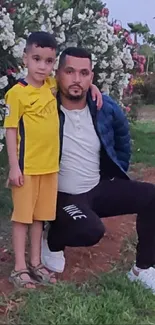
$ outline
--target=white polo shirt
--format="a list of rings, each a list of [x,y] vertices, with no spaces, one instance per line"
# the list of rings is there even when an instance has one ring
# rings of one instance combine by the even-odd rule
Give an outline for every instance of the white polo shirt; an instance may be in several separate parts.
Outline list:
[[[60,164],[59,181],[59,191],[71,194],[77,194],[84,193],[90,190],[94,187],[99,183],[100,175],[100,142],[95,130],[90,112],[88,106],[81,110],[68,110],[61,105],[61,109],[65,115],[64,131],[63,136],[63,140],[62,155]]]

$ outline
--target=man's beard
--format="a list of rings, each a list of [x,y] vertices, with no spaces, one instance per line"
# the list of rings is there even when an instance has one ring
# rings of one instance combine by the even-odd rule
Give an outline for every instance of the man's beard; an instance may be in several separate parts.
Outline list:
[[[68,93],[64,95],[66,96],[66,98],[72,101],[79,101],[85,97],[85,95],[86,94],[82,93],[79,95],[75,95],[77,94],[73,95],[69,93]]]
[[[70,89],[72,89],[72,86],[70,87],[69,88],[64,94],[66,98],[72,101],[79,101],[85,97],[86,93],[83,89],[83,88],[79,86],[79,87],[81,90],[81,94],[77,94],[76,96],[76,91],[74,94],[70,93]]]

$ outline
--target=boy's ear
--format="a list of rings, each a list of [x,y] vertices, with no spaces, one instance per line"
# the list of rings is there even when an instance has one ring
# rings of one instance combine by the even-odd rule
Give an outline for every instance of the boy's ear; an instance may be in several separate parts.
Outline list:
[[[23,62],[26,68],[27,66],[27,55],[24,51],[23,58]]]

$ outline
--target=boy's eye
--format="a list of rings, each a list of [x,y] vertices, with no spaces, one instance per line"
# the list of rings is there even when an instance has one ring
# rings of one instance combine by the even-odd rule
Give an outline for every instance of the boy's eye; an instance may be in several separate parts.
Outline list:
[[[37,57],[35,57],[34,60],[38,62],[40,59]]]

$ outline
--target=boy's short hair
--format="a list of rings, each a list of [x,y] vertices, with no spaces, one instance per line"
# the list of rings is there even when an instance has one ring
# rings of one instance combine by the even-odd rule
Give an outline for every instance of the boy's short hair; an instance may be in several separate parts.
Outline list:
[[[39,32],[32,32],[29,36],[26,42],[26,51],[30,49],[29,48],[33,45],[36,45],[37,47],[46,48],[46,47],[57,50],[57,43],[55,37],[51,34],[47,32],[41,31],[37,31]]]
[[[79,47],[69,47],[65,49],[61,54],[59,60],[59,67],[57,68],[61,68],[65,63],[66,56],[70,56],[80,58],[87,58],[91,61],[90,62],[92,66],[92,58],[91,53],[89,53],[86,49]]]

